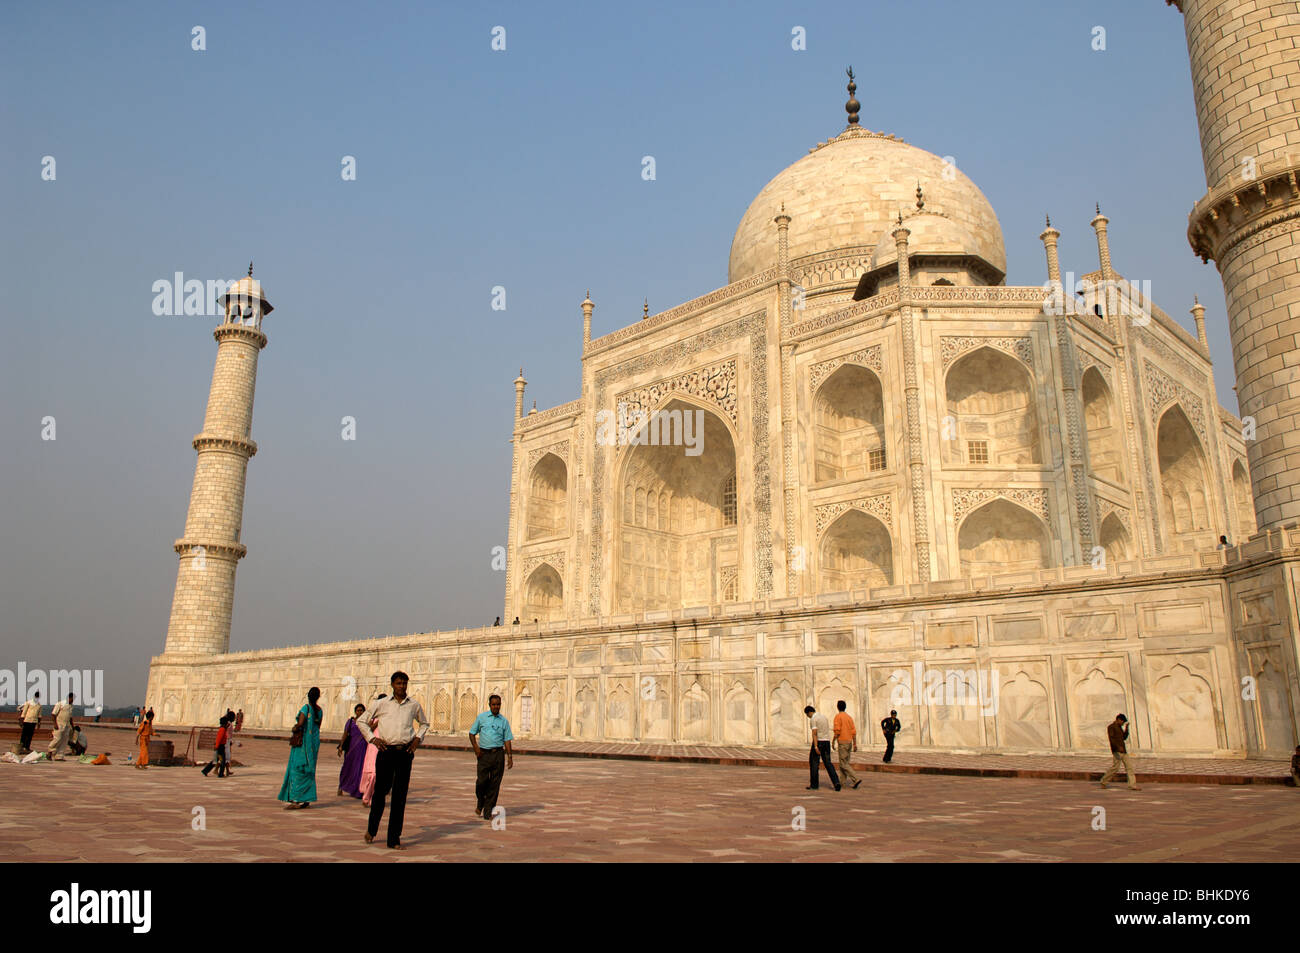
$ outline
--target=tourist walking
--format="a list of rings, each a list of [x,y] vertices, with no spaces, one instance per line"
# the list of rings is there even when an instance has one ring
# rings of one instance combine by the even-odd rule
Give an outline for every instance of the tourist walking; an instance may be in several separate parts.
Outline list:
[[[342,796],[347,795],[358,799],[362,797],[361,778],[367,752],[372,746],[368,745],[357,724],[365,709],[363,704],[358,703],[354,707],[354,714],[345,724],[337,749],[338,755],[344,759],[340,770],[338,786],[338,794]]]
[[[299,711],[290,741],[291,750],[285,776],[277,800],[286,801],[286,810],[304,809],[317,799],[316,782],[315,777],[323,712],[317,703],[321,693],[319,687],[312,687],[307,694],[308,702]]]
[[[30,700],[25,703],[20,712],[21,726],[21,732],[20,745],[24,753],[30,750],[31,741],[40,721],[42,709],[39,692],[35,692]]]
[[[142,708],[137,707],[133,714],[133,726],[138,729],[142,716]]]
[[[489,698],[489,710],[478,715],[470,729],[469,736],[477,761],[476,794],[477,804],[475,814],[490,819],[497,802],[504,771],[513,767],[513,754],[511,744],[513,736],[508,720],[500,714],[501,697],[493,693]]]
[[[214,743],[213,758],[202,768],[202,774],[206,777],[213,768],[217,767],[217,777],[221,778],[226,776],[227,755],[226,748],[230,727],[230,722],[227,716],[223,715],[220,720],[219,727]]]
[[[392,800],[387,831],[387,847],[394,849],[405,849],[401,843],[405,805],[414,753],[429,728],[428,721],[419,702],[407,695],[408,676],[400,670],[391,675],[392,697],[379,701],[371,714],[378,727],[372,730],[368,723],[360,722],[360,730],[370,746],[376,747],[375,786],[369,813],[365,842],[372,843],[376,835],[384,812],[386,799],[391,792]]]
[[[804,708],[805,715],[811,719],[812,741],[809,757],[810,783],[807,790],[817,790],[819,786],[819,763],[824,764],[828,775],[836,791],[841,791],[841,783],[831,760],[831,742],[832,730],[827,718],[823,715],[817,713],[814,707],[810,705]]]
[[[63,748],[67,745],[72,726],[74,693],[69,693],[65,703],[56,704],[51,714],[54,720],[54,726],[52,730],[52,739],[47,749],[48,759],[53,760],[64,760]]]
[[[1104,790],[1121,768],[1125,771],[1128,789],[1140,790],[1130,757],[1125,747],[1129,732],[1126,715],[1121,712],[1106,728],[1113,759],[1111,766],[1103,775],[1099,784]]]
[[[227,730],[225,738],[225,773],[227,777],[232,776],[234,737],[234,725],[236,718],[235,713],[228,708],[225,717],[227,726]]]
[[[149,761],[149,742],[155,733],[153,725],[154,712],[150,709],[146,714],[144,719],[137,729],[137,738],[139,746],[139,751],[136,768],[147,768]]]
[[[362,802],[364,806],[369,807],[372,801],[375,783],[375,770],[378,747],[367,743],[365,747],[366,751],[363,766],[360,783]],[[372,713],[367,719],[373,732],[377,724]],[[376,699],[376,704],[387,697],[387,693],[380,693]]]
[[[237,711],[235,719],[234,731],[237,733],[242,730],[242,726],[244,719],[244,714],[242,708]]]
[[[886,748],[883,758],[883,763],[890,763],[894,752],[894,743],[895,735],[901,731],[901,723],[897,717],[897,710],[891,710],[890,715],[881,721],[881,728],[886,740]]]
[[[838,711],[834,719],[832,728],[839,759],[839,773],[844,782],[852,781],[852,786],[855,790],[862,781],[851,768],[850,759],[856,747],[856,727],[854,721],[846,712],[846,702],[840,699],[837,703]]]

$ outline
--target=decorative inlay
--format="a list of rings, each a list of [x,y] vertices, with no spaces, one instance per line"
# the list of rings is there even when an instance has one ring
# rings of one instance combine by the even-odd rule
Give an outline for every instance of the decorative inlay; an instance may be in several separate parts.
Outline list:
[[[767,354],[767,311],[762,310],[600,370],[595,375],[596,407],[605,407],[606,391],[611,382],[623,380],[651,368],[678,363],[691,355],[739,338],[748,337],[750,345],[748,365],[751,414],[750,427],[754,465],[753,509],[755,522],[755,599],[770,598],[773,581],[773,569],[771,539],[771,499]],[[594,448],[592,472],[589,609],[594,615],[600,612],[601,577],[603,568],[605,470],[607,462],[607,448],[600,443]]]
[[[878,518],[889,528],[893,528],[893,512],[892,497],[889,493],[837,502],[816,507],[816,532],[819,537],[828,525],[849,509],[856,509]]]
[[[856,325],[868,318],[897,308],[901,296],[897,288],[860,302],[822,314],[791,326],[786,338],[794,338],[842,324],[852,323]],[[855,330],[872,330],[872,326],[857,326]],[[883,323],[885,314],[878,315],[878,323]]]
[[[528,458],[528,468],[530,472],[541,457],[549,453],[553,453],[568,465],[569,459],[569,441],[568,439],[550,445],[530,450]]]
[[[1046,523],[1050,523],[1050,517],[1048,491],[1044,489],[978,488],[952,489],[953,513],[954,524],[959,524],[964,516],[988,501],[999,498],[1018,504],[1036,514]]]
[[[562,550],[529,556],[524,559],[520,576],[521,583],[526,582],[534,571],[542,564],[548,564],[559,574],[563,577],[564,573],[566,556]]]
[[[636,421],[641,413],[647,415],[660,407],[665,398],[675,393],[681,393],[708,401],[723,410],[733,423],[738,423],[736,374],[737,366],[734,358],[704,367],[697,368],[672,378],[633,390],[622,392],[616,397],[614,410],[621,420]]]
[[[1164,362],[1181,372],[1184,377],[1203,388],[1208,388],[1209,382],[1208,377],[1183,358],[1175,353],[1155,335],[1144,328],[1138,328],[1138,333],[1144,348],[1156,355]]]
[[[529,414],[520,419],[518,423],[519,429],[529,429],[537,425],[560,417],[578,414],[582,408],[582,401],[578,399],[547,410]]]
[[[814,364],[811,368],[811,389],[815,393],[824,379],[845,363],[857,364],[870,368],[879,375],[883,372],[882,363],[882,349],[880,345],[873,345],[833,359]]]
[[[1113,512],[1131,538],[1132,532],[1130,512],[1127,508],[1106,498],[1097,497],[1097,525],[1099,530],[1104,520]]]
[[[588,353],[614,345],[648,332],[683,317],[730,299],[743,297],[755,289],[778,279],[777,269],[773,267],[743,280],[733,283],[654,316],[605,335],[591,342],[583,351]]]
[[[940,340],[942,366],[945,371],[961,355],[977,347],[986,346],[995,348],[1014,356],[1032,369],[1034,365],[1032,339],[1028,336],[1012,337],[943,336]]]
[[[1176,402],[1182,407],[1201,439],[1203,451],[1208,454],[1210,450],[1205,419],[1204,404],[1200,397],[1153,365],[1149,360],[1143,359],[1143,367],[1146,398],[1152,427],[1158,427],[1160,415],[1167,406]]]

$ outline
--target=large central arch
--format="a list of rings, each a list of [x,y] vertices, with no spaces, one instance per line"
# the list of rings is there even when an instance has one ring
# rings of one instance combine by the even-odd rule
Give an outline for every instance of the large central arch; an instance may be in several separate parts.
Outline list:
[[[642,611],[716,603],[738,595],[727,583],[740,564],[738,493],[735,443],[730,428],[716,412],[675,397],[658,409],[631,440],[617,473],[615,612]],[[675,424],[689,415],[699,453],[687,453],[694,448],[669,441],[669,434],[682,432]]]
[[[1008,354],[988,346],[982,346],[958,359],[947,372],[945,382],[946,412],[952,421],[944,445],[945,462],[950,465],[975,465],[1006,468],[1041,464],[1040,431],[1034,380],[1026,366]]]
[[[1212,497],[1209,490],[1207,458],[1197,434],[1180,405],[1174,403],[1160,418],[1157,430],[1157,452],[1162,494],[1162,515],[1165,527],[1172,543],[1212,544],[1214,537],[1212,530]]]

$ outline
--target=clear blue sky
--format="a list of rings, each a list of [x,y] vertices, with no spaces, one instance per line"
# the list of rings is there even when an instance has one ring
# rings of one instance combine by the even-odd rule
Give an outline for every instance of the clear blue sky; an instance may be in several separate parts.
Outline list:
[[[489,564],[506,531],[513,379],[522,363],[540,409],[578,396],[582,295],[590,287],[598,335],[637,320],[644,296],[658,312],[723,285],[732,234],[747,205],[771,176],[844,127],[844,66],[856,67],[863,123],[955,160],[993,202],[1005,234],[1012,285],[1045,280],[1040,233],[1045,210],[1061,230],[1063,267],[1081,274],[1096,268],[1092,203],[1109,214],[1114,263],[1129,278],[1151,280],[1156,302],[1185,324],[1194,292],[1207,305],[1221,401],[1235,411],[1221,282],[1186,245],[1186,212],[1205,190],[1181,17],[1159,0],[910,2],[841,4],[559,4],[153,3],[7,4],[0,12],[0,202],[5,336],[0,361],[3,510],[0,555],[0,667],[105,668],[108,704],[131,704],[143,695],[149,657],[162,650],[195,457],[189,441],[200,428],[215,354],[211,318],[154,316],[152,284],[177,272],[202,279],[242,275],[251,257],[274,305],[259,373],[253,434],[261,449],[250,465],[231,647],[243,649],[482,624],[500,613],[503,579]],[[357,418],[357,442],[339,439],[343,415]],[[641,156],[656,156],[657,181],[641,180]],[[340,179],[342,156],[357,157],[357,181]],[[507,288],[507,311],[490,310],[494,285]],[[57,418],[57,440],[40,440],[43,416]],[[506,52],[489,48],[494,25],[506,27]],[[791,50],[793,26],[807,28],[807,51]],[[192,26],[206,28],[206,52],[191,50]],[[40,178],[45,155],[56,158],[56,180]],[[1106,28],[1106,51],[1091,49],[1096,25]]]

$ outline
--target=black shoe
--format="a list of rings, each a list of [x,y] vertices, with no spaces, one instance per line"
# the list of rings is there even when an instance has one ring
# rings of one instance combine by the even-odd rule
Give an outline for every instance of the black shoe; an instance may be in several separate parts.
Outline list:
[[[209,764],[203,768],[201,773],[206,777],[212,769],[213,765]]]
[[[834,789],[834,790],[838,792],[842,790],[842,788],[840,785],[836,785]]]
[[[805,788],[807,789],[805,790],[819,790],[818,786],[809,786]]]
[[[858,788],[858,786],[862,783],[860,778],[859,780],[855,781],[852,786],[854,790]]]

